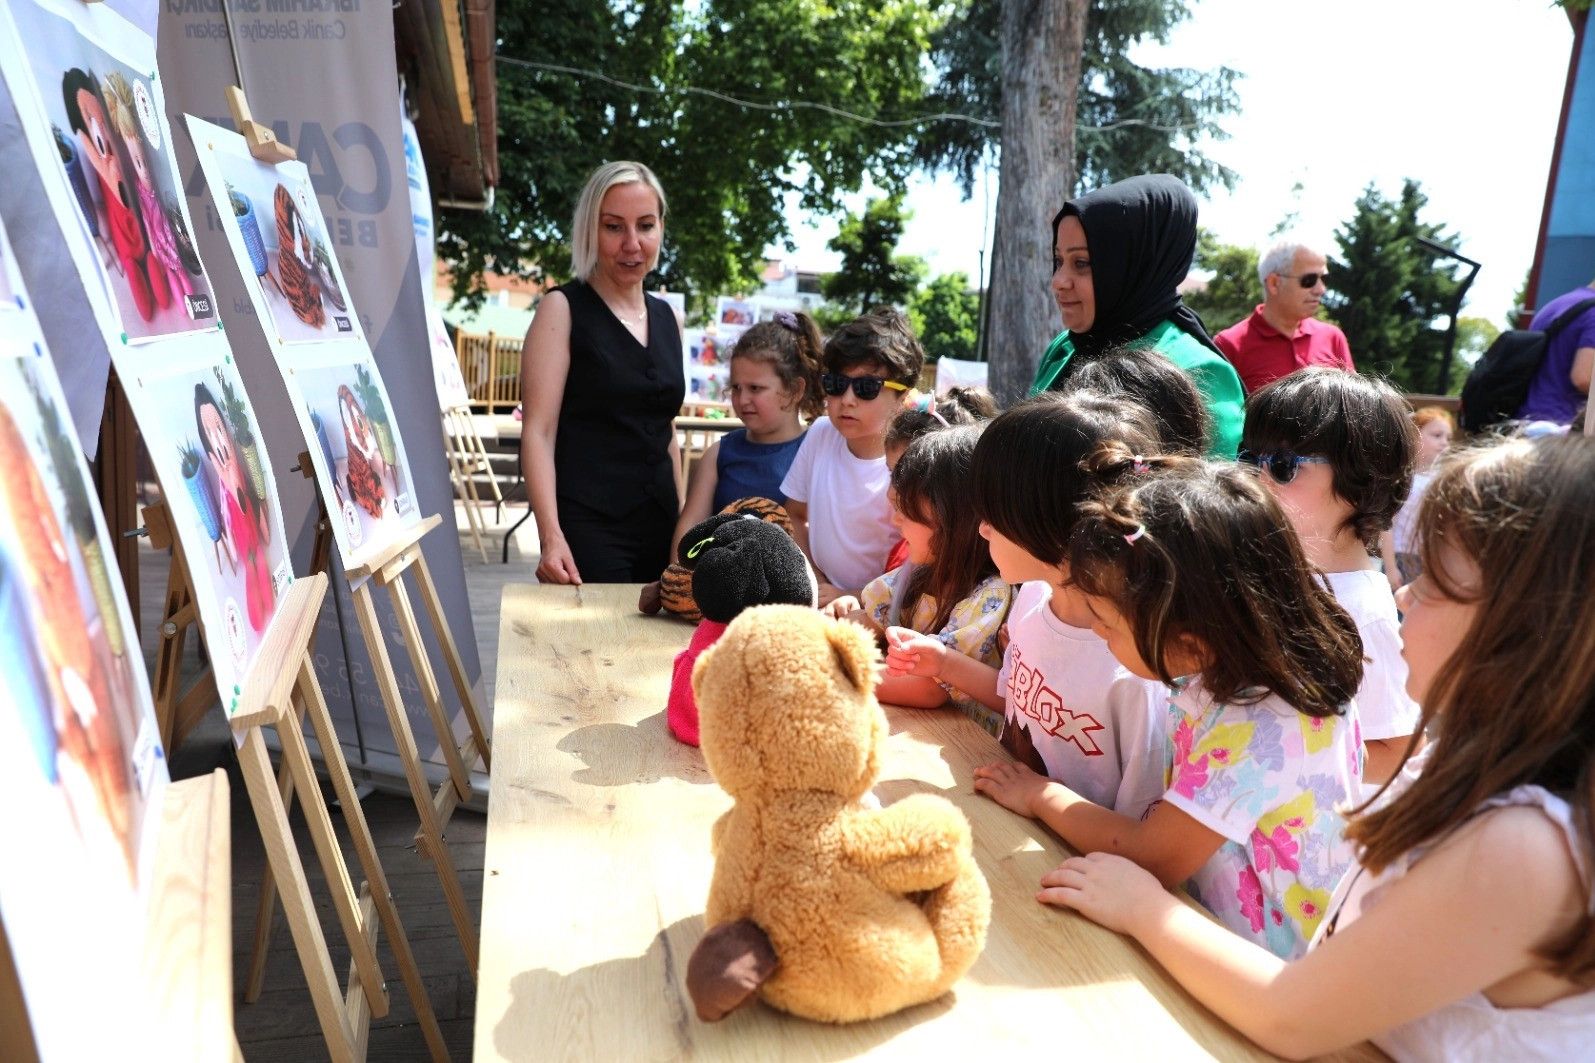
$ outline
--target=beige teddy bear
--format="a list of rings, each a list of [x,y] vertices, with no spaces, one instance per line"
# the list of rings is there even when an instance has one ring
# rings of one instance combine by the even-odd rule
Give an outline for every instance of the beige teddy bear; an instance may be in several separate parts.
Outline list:
[[[774,605],[744,611],[694,666],[693,684],[700,711],[702,747],[709,769],[736,803],[712,828],[715,868],[706,909],[707,932],[688,964],[687,984],[701,1018],[712,1022],[756,996],[789,1013],[827,1022],[848,1022],[878,1017],[940,997],[970,968],[983,948],[991,910],[988,886],[973,860],[969,824],[959,809],[940,796],[915,794],[881,810],[860,805],[877,777],[889,726],[873,692],[878,655],[873,641],[862,628],[801,607]]]

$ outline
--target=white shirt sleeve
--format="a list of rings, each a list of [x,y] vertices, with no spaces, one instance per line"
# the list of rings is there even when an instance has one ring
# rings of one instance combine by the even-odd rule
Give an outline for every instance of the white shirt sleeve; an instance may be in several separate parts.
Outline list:
[[[780,490],[788,499],[806,504],[812,500],[812,477],[815,455],[820,445],[819,421],[805,433],[802,442],[780,486]]]

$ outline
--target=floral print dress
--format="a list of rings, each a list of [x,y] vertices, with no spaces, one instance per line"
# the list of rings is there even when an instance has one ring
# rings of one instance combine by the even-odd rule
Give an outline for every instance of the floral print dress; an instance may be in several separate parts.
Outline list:
[[[1304,954],[1354,853],[1343,837],[1344,814],[1360,793],[1363,746],[1354,702],[1341,717],[1314,718],[1302,714],[1273,693],[1252,704],[1217,703],[1194,679],[1171,689],[1169,728],[1171,759],[1165,800],[1226,839],[1218,851],[1185,884],[1188,893],[1229,928],[1287,960]]]
[[[910,616],[893,618],[894,605],[900,598],[899,589],[911,576],[914,564],[907,562],[866,584],[861,594],[862,609],[883,630],[894,623],[937,638],[950,649],[992,666],[1001,667],[1002,652],[998,645],[998,633],[1007,616],[1012,600],[1012,587],[995,575],[978,585],[973,592],[954,607],[946,624],[938,631],[928,631],[938,609],[935,598],[927,594],[920,597]],[[1003,717],[941,679],[936,679],[957,707],[995,737],[1002,733]]]

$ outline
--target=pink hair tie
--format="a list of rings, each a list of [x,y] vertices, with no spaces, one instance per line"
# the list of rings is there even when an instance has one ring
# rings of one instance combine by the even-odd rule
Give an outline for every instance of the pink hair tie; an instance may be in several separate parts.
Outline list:
[[[918,412],[925,413],[933,417],[945,427],[951,427],[950,423],[935,409],[935,397],[933,393],[920,393],[913,403],[913,408]]]
[[[1138,526],[1135,532],[1123,536],[1126,543],[1133,546],[1137,541],[1146,535],[1147,530],[1144,524]]]
[[[1149,465],[1141,455],[1134,455],[1132,461],[1132,472],[1137,475],[1141,475],[1146,473],[1151,469]]]

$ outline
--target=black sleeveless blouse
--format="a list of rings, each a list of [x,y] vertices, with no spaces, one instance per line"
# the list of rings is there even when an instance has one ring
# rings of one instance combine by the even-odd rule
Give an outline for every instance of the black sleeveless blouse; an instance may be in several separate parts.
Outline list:
[[[555,442],[556,495],[619,519],[651,498],[674,514],[679,511],[673,467],[668,450],[674,431],[673,422],[685,395],[685,378],[680,331],[672,308],[663,300],[645,294],[648,317],[648,345],[641,344],[586,282],[572,281],[555,289],[564,293],[571,309],[570,366],[565,383]]]

